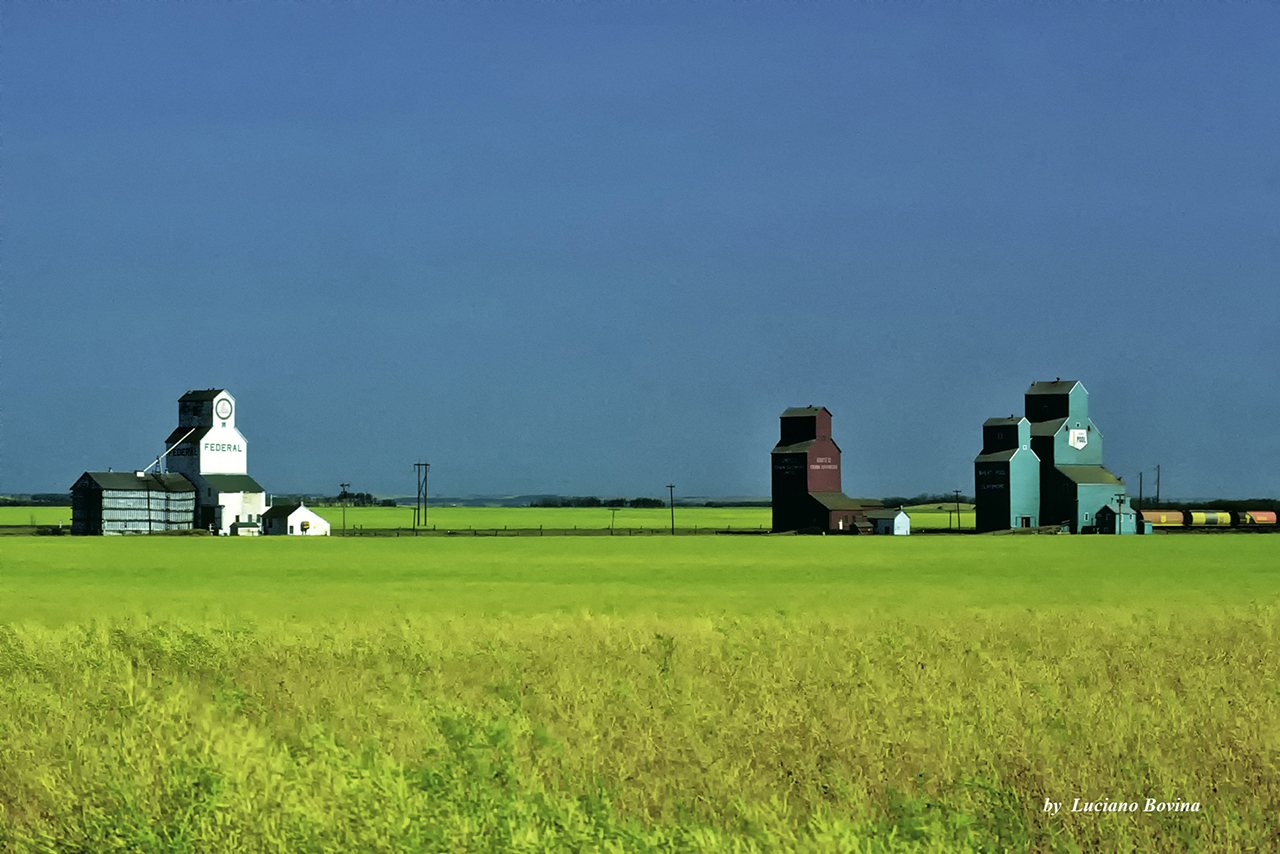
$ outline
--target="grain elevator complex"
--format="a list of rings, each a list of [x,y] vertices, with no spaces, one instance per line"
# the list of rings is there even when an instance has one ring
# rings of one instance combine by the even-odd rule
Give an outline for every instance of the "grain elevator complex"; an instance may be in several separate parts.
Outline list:
[[[1032,383],[1025,393],[1025,415],[988,419],[983,425],[983,448],[975,460],[976,530],[982,532],[1016,528],[1063,527],[1074,533],[1137,533],[1136,521],[1123,482],[1102,465],[1102,434],[1088,416],[1088,392],[1080,382],[1059,380]]]
[[[166,452],[145,470],[130,472],[85,472],[72,486],[72,534],[98,534],[155,533],[196,528],[222,535],[256,535],[263,532],[262,520],[269,508],[263,488],[248,474],[247,441],[237,428],[235,397],[221,388],[186,392],[179,400],[178,424],[165,442]]]
[[[1160,526],[1232,525],[1250,527],[1275,524],[1276,513],[1262,510],[1213,514],[1193,510],[1188,516],[1153,510],[1141,529],[1123,482],[1102,465],[1102,434],[1088,415],[1088,392],[1080,382],[1059,380],[1032,383],[1025,393],[1025,414],[987,419],[982,426],[982,450],[974,459],[976,531],[980,533],[1021,529],[1051,532],[1130,534]],[[165,451],[144,469],[130,472],[84,472],[71,487],[73,535],[111,535],[198,530],[225,536],[270,534],[328,536],[330,523],[300,503],[271,507],[264,490],[248,472],[247,441],[238,428],[236,399],[224,388],[189,391],[179,398],[177,425],[164,442]],[[779,439],[771,451],[772,532],[910,535],[912,520],[901,507],[885,509],[879,500],[848,497],[842,489],[842,452],[832,436],[832,414],[823,406],[787,408],[781,415]]]

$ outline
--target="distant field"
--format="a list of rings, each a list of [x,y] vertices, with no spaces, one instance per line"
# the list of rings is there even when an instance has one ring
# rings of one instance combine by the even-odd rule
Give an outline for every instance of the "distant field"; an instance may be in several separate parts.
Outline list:
[[[71,507],[32,507],[0,505],[0,526],[57,525],[61,522],[69,528],[71,521]]]
[[[672,512],[666,508],[619,509],[615,515],[605,508],[471,507],[440,507],[428,506],[425,527],[439,530],[494,529],[583,529],[606,530],[613,524],[614,529],[670,529]],[[678,528],[752,528],[768,530],[772,523],[771,509],[767,507],[731,508],[675,507],[675,521]],[[413,507],[346,508],[347,527],[383,528],[410,528],[413,524]],[[339,507],[322,507],[314,509],[337,529],[341,524],[343,510]]]
[[[665,508],[621,509],[614,514],[603,508],[463,507],[440,507],[428,506],[426,527],[441,530],[528,530],[542,528],[549,530],[606,530],[613,523],[615,530],[640,529],[655,530],[671,527],[671,511]],[[712,508],[676,506],[676,527],[681,530],[736,529],[768,530],[772,524],[772,510],[768,507]],[[413,507],[350,507],[345,511],[349,529],[410,529],[413,525]],[[57,525],[61,521],[69,527],[72,514],[69,507],[22,507],[0,506],[0,526]],[[911,517],[914,528],[945,529],[954,525],[954,505],[925,505],[905,508]],[[319,507],[314,509],[337,529],[342,527],[342,507]],[[972,530],[974,523],[973,506],[961,504],[961,529]]]
[[[903,507],[910,517],[913,530],[923,529],[936,530],[956,529],[961,530],[973,530],[975,526],[975,510],[974,505],[961,503],[958,508],[956,504],[933,504]]]
[[[842,618],[893,613],[907,617],[974,608],[1012,611],[1101,607],[1142,611],[1148,608],[1267,605],[1275,602],[1280,538],[1263,536],[1043,537],[653,537],[616,538],[89,538],[53,537],[7,538],[0,553],[0,621],[34,619],[51,625],[130,613],[185,620],[227,615],[259,621],[348,617],[362,619],[404,613],[485,616],[593,613],[672,616],[791,614]]]
[[[1062,851],[1265,851],[1280,833],[1280,697],[1275,625],[1280,612],[1280,539],[1269,537],[651,537],[613,538],[7,538],[0,546],[0,851]],[[1137,803],[1137,813],[1069,813],[1074,800]],[[1142,812],[1148,802],[1199,804],[1198,812]],[[1060,815],[1046,814],[1045,799],[1064,804]]]
[[[610,528],[611,520],[615,530],[670,528],[672,512],[667,508],[619,509],[615,515],[604,508],[475,507],[428,507],[426,525],[440,530],[491,529],[590,529],[601,530]],[[768,507],[741,507],[725,508],[676,506],[675,523],[678,529],[747,529],[768,530],[772,524],[772,509]],[[347,508],[347,527],[385,528],[410,528],[413,523],[413,507],[385,508]],[[904,508],[912,518],[913,527],[944,529],[955,524],[954,506],[926,505]],[[324,507],[315,510],[336,527],[341,525],[342,508]],[[972,505],[961,504],[961,528],[971,530],[975,524]]]

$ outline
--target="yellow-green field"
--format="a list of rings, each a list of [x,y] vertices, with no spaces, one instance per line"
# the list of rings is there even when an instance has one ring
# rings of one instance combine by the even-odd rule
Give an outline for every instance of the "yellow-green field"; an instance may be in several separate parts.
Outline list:
[[[664,508],[623,508],[614,513],[604,508],[470,507],[431,507],[427,511],[426,528],[437,530],[530,530],[567,531],[607,530],[612,525],[615,531],[670,529],[672,512]],[[675,524],[680,531],[745,530],[768,530],[772,522],[771,507],[676,507]],[[414,524],[413,507],[348,507],[345,521],[350,530],[410,530]],[[0,505],[0,527],[71,525],[70,507],[25,507]],[[955,505],[923,505],[905,508],[912,519],[913,528],[945,530],[956,526]],[[343,510],[339,507],[317,507],[316,512],[331,522],[336,531],[342,527]],[[961,504],[959,517],[961,530],[972,530],[974,525],[973,505]]]
[[[1264,536],[1208,537],[752,537],[317,539],[8,537],[0,545],[0,851],[1270,851],[1280,829],[1280,681],[1275,632],[1280,605],[1280,539]],[[1074,801],[1137,804],[1138,812],[1070,812]],[[1198,804],[1198,811],[1145,811],[1148,802]]]
[[[549,530],[606,530],[612,525],[615,531],[670,529],[672,512],[665,508],[623,508],[614,513],[605,508],[469,507],[428,507],[426,527],[438,530],[527,530],[542,528]],[[768,507],[675,507],[677,530],[770,530],[773,511]],[[413,524],[413,507],[380,508],[347,508],[346,522],[349,528],[383,529],[410,528]],[[954,505],[924,505],[905,508],[915,528],[944,530],[957,525]],[[974,526],[973,505],[960,504],[959,529],[972,530]],[[342,508],[322,507],[315,510],[338,529],[342,522]]]
[[[56,526],[63,523],[69,529],[71,522],[71,508],[42,506],[35,507],[4,505],[0,505],[0,526]]]
[[[438,530],[575,530],[608,530],[612,524],[615,530],[669,530],[673,516],[668,508],[623,508],[614,513],[605,508],[473,507],[440,507],[428,506],[426,528]],[[676,525],[680,530],[730,528],[768,530],[772,522],[771,509],[767,507],[726,508],[676,507],[675,512]],[[413,524],[413,507],[346,508],[346,520],[349,528],[383,529],[410,529]],[[343,511],[341,507],[318,507],[316,512],[331,522],[335,531],[341,527]]]

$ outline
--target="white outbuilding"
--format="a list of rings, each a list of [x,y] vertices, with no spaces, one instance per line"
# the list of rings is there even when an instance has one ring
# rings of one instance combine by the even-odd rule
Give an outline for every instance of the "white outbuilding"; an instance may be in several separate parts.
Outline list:
[[[330,535],[330,523],[302,504],[286,504],[270,507],[262,515],[262,531],[264,535],[326,536]]]
[[[868,520],[872,522],[875,534],[896,535],[910,535],[910,516],[903,510],[899,508],[871,511],[866,514]]]

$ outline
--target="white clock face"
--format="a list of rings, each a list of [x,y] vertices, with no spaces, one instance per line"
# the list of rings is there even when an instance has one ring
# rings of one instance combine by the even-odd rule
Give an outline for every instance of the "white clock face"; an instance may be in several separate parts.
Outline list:
[[[217,401],[215,405],[215,414],[221,419],[225,419],[229,418],[233,410],[232,404],[230,400],[224,398]]]

